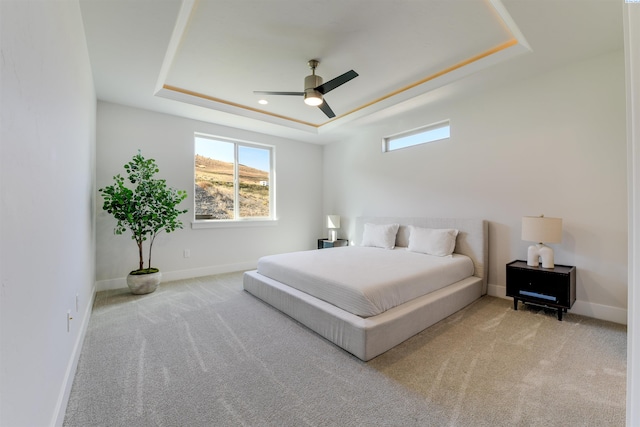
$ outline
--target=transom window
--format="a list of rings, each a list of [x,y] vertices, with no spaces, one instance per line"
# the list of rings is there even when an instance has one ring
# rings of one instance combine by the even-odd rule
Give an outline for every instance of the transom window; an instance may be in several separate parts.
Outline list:
[[[450,124],[448,120],[440,122],[416,129],[404,132],[384,138],[383,141],[383,151],[387,152],[409,147],[428,143],[449,138],[450,136]]]
[[[195,134],[195,204],[194,209],[196,221],[228,221],[254,219],[275,219],[274,194],[274,147],[260,144],[201,134]]]

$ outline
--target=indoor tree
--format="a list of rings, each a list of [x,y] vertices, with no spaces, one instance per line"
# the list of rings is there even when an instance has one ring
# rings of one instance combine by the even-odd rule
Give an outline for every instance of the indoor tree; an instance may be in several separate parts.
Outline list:
[[[131,272],[132,275],[154,273],[160,270],[151,267],[151,254],[154,241],[158,234],[163,231],[168,233],[183,227],[178,215],[186,213],[187,209],[176,208],[187,196],[186,191],[168,187],[164,179],[153,178],[159,170],[154,159],[145,159],[139,150],[133,157],[131,161],[123,166],[128,175],[126,179],[119,174],[113,177],[115,182],[111,185],[98,189],[104,199],[103,209],[114,216],[117,222],[114,232],[119,235],[131,231],[131,238],[137,243],[139,256],[139,268]],[[144,268],[143,243],[148,240],[149,244],[147,268]]]

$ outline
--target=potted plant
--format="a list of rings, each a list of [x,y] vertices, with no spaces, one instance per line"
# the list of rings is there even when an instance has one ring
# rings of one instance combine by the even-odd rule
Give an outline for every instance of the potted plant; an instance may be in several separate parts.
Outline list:
[[[154,159],[145,159],[139,150],[131,161],[123,166],[129,178],[126,179],[119,174],[114,177],[114,184],[98,189],[104,199],[103,209],[114,216],[117,221],[114,233],[119,235],[129,231],[138,246],[139,260],[138,269],[131,271],[127,277],[127,283],[132,293],[137,294],[144,294],[154,292],[161,280],[161,274],[159,270],[151,266],[151,254],[154,241],[158,234],[163,231],[168,233],[182,227],[182,222],[177,218],[181,214],[186,213],[187,209],[181,210],[176,207],[187,197],[186,191],[167,187],[166,180],[153,177],[159,170]],[[143,243],[148,240],[149,244],[147,268],[144,268]],[[125,181],[132,185],[127,187]]]

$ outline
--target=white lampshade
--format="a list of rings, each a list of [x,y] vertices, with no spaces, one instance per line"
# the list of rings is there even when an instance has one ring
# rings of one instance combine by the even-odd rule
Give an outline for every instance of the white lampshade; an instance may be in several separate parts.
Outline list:
[[[529,216],[522,217],[522,240],[530,241],[540,243],[560,243],[562,240],[562,219],[541,216],[537,217]]]
[[[328,215],[327,218],[327,228],[330,229],[339,229],[340,227],[340,216],[338,215]]]
[[[560,243],[562,239],[562,218],[553,218],[541,216],[537,217],[526,216],[522,218],[522,240],[537,242],[536,245],[529,246],[527,257],[527,265],[535,267],[538,267],[541,259],[543,268],[554,268],[554,256],[553,249],[543,244],[546,243]]]
[[[326,224],[327,222],[327,228],[329,229],[330,233],[329,239],[332,241],[336,241],[337,237],[337,234],[336,229],[340,229],[340,216],[338,215],[329,215],[328,214]]]

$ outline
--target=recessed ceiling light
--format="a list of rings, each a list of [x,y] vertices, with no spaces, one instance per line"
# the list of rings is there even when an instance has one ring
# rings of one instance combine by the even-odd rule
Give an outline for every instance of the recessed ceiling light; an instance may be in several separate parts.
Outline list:
[[[261,104],[264,105],[268,104],[268,101],[264,99],[262,99],[258,101],[260,105]]]

